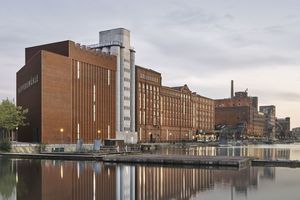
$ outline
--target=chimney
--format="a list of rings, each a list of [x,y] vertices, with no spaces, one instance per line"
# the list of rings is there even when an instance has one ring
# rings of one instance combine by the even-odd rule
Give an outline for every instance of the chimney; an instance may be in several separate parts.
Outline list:
[[[234,96],[234,82],[235,81],[231,80],[231,98],[235,97]]]

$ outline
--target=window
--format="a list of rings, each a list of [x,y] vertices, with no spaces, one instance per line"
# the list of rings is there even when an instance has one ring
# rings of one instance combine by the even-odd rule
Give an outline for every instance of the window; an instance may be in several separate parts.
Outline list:
[[[96,100],[96,87],[94,83],[93,88],[93,101],[95,104]]]
[[[95,123],[96,119],[96,105],[94,103],[93,108],[93,120]]]
[[[79,141],[80,137],[80,126],[78,122],[77,124],[77,138]]]
[[[110,125],[108,125],[108,139],[110,139]]]
[[[140,110],[139,113],[139,124],[142,124],[142,114]]]
[[[77,79],[81,78],[80,77],[80,63],[81,62],[77,61]]]
[[[130,88],[125,86],[124,89],[126,91],[130,91]]]
[[[110,81],[111,77],[110,79],[111,74],[109,69],[108,71],[108,86],[110,86]]]

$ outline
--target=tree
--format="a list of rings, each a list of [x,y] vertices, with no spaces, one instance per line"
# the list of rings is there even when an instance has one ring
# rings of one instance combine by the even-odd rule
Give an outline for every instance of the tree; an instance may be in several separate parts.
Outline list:
[[[28,110],[16,105],[11,101],[7,99],[5,100],[3,100],[0,104],[0,129],[7,133],[17,129],[18,127],[25,126],[26,124],[25,119],[26,121],[26,116],[25,116],[28,112]]]

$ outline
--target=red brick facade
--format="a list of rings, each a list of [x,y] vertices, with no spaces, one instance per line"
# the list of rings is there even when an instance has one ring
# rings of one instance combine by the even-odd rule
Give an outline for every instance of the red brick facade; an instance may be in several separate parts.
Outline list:
[[[186,85],[179,87],[166,87],[161,85],[161,74],[155,71],[137,66],[136,69],[136,128],[138,135],[140,141],[163,141],[184,140],[192,139],[194,134],[199,131],[208,132],[212,132],[214,129],[214,100],[192,93]]]
[[[115,83],[116,57],[90,50],[71,41],[65,41],[29,48],[26,49],[26,64],[17,74],[17,105],[24,107],[29,109],[28,118],[29,126],[19,129],[19,140],[29,142],[54,143],[75,143],[78,137],[86,143],[90,143],[97,138],[115,138]]]
[[[246,124],[245,134],[249,136],[262,136],[264,132],[264,116],[258,112],[258,97],[252,97],[248,96],[247,92],[236,92],[232,98],[215,100],[215,121],[216,125],[222,124],[227,125],[231,125],[229,126],[235,127],[239,124]]]

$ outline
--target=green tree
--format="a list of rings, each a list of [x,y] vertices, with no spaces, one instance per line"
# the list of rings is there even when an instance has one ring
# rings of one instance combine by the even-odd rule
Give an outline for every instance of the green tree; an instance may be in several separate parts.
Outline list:
[[[28,111],[27,109],[23,109],[22,107],[18,106],[15,105],[14,102],[11,101],[7,99],[5,100],[3,100],[0,104],[0,129],[5,130],[3,131],[7,133],[17,129],[16,128],[23,126],[27,125],[26,124],[25,119],[26,121],[26,115]]]

